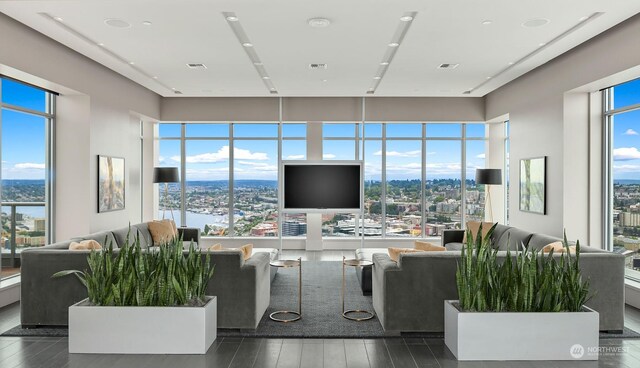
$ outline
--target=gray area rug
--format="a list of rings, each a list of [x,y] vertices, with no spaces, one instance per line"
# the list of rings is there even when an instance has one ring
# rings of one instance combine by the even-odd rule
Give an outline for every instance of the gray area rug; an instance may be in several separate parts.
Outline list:
[[[351,321],[342,317],[341,291],[342,279],[342,262],[318,261],[305,261],[302,265],[302,319],[295,322],[283,323],[270,320],[268,315],[277,310],[297,310],[298,284],[298,268],[280,268],[271,287],[271,302],[256,331],[246,330],[218,329],[218,337],[262,337],[285,338],[374,338],[389,337],[384,332],[377,318],[361,322]],[[353,267],[346,267],[346,309],[363,309],[373,311],[371,296],[363,296]],[[26,329],[16,326],[0,336],[30,336],[61,337],[68,336],[68,328],[44,328]],[[640,334],[626,327],[622,334],[600,333],[600,339],[640,338]],[[443,338],[443,333],[406,333],[402,337],[416,337]]]

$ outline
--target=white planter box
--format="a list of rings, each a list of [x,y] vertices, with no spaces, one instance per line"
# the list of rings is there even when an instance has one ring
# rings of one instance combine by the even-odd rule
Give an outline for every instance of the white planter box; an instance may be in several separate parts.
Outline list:
[[[458,360],[597,360],[599,341],[599,314],[586,306],[584,312],[530,313],[507,312],[503,313],[460,312],[453,304],[458,301],[444,301],[445,315],[445,343]]]
[[[203,307],[129,307],[89,306],[86,299],[69,308],[69,353],[158,354],[205,354],[216,338],[217,326],[217,297],[211,297]]]

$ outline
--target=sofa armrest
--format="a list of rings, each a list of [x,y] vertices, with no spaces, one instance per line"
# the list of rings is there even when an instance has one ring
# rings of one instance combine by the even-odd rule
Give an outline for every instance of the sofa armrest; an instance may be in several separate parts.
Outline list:
[[[457,229],[453,230],[444,230],[442,233],[442,241],[441,245],[444,246],[447,244],[452,243],[462,243],[463,241],[465,230],[462,230]]]
[[[377,267],[383,272],[394,270],[400,270],[398,264],[394,261],[386,254],[381,253],[377,253],[372,256],[374,267]]]

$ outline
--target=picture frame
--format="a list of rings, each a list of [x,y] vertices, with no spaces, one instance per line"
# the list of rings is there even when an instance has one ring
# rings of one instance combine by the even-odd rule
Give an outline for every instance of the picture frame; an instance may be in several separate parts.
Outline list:
[[[125,208],[125,159],[121,157],[98,155],[98,208],[98,213],[101,213],[124,210]]]
[[[520,166],[519,207],[520,211],[546,215],[546,156],[541,157],[528,158],[520,160]]]

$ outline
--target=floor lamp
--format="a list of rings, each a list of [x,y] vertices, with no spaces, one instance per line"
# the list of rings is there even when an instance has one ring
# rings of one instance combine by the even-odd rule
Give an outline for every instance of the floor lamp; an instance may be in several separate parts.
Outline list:
[[[154,167],[153,183],[164,183],[165,187],[165,208],[167,207],[168,199],[168,183],[176,183],[180,181],[177,167]],[[175,222],[173,213],[173,209],[171,207],[170,211],[171,211],[172,220]],[[165,220],[165,212],[163,209],[163,215],[162,219]]]
[[[502,174],[501,169],[476,169],[476,175],[475,180],[477,185],[481,184],[485,185],[486,200],[485,209],[487,205],[489,208],[489,221],[493,223],[492,204],[491,206],[490,185],[502,185]]]

